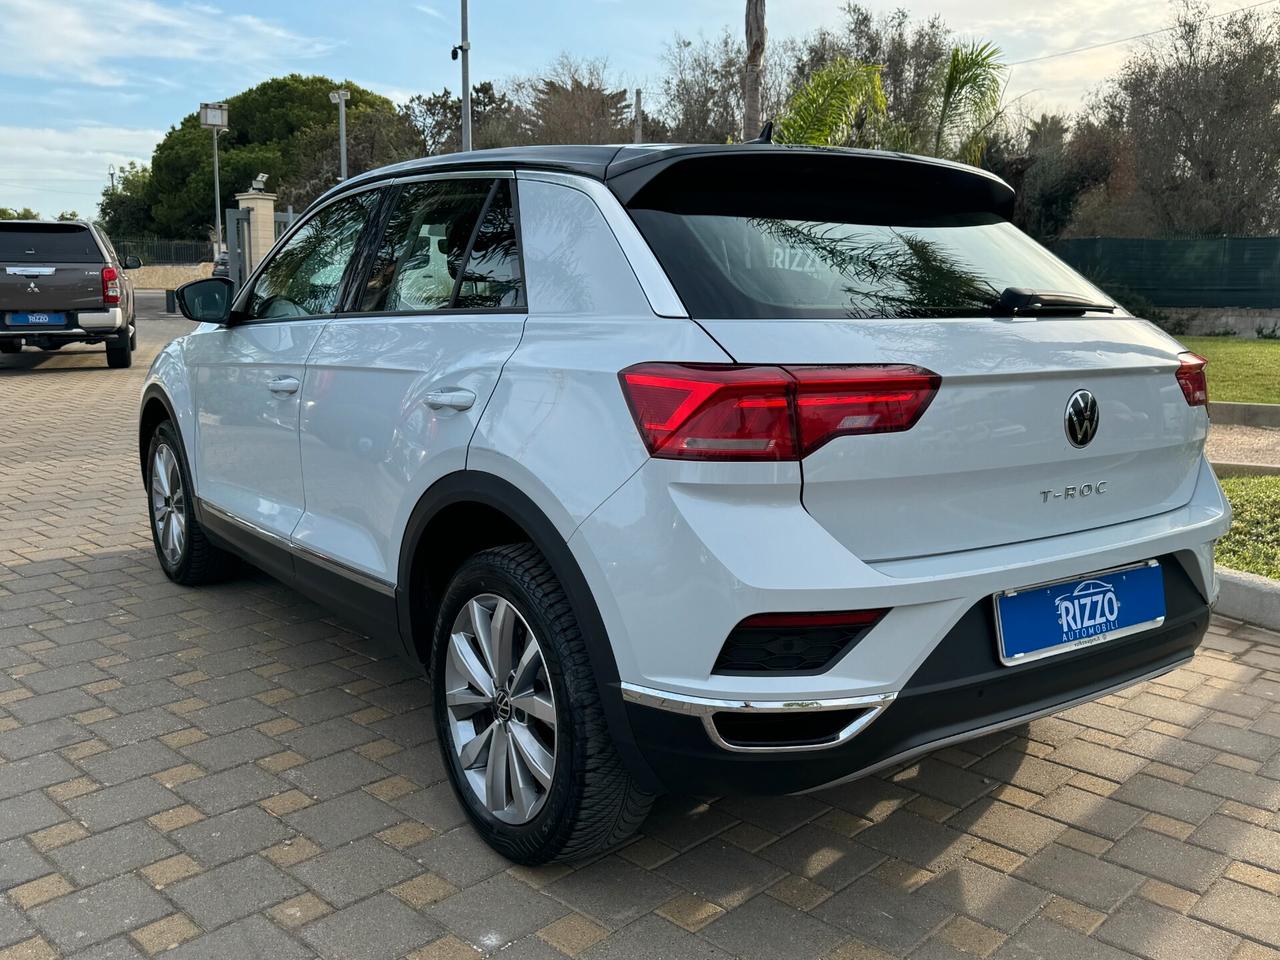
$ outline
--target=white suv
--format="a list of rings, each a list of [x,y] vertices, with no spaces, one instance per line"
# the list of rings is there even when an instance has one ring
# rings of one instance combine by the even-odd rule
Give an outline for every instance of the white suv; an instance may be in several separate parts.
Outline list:
[[[1229,509],[1201,449],[1208,429],[1204,362],[1146,321],[1131,316],[1007,222],[1013,191],[999,179],[967,166],[881,153],[747,145],[684,147],[535,147],[444,156],[375,171],[344,182],[312,205],[237,294],[222,277],[182,288],[182,311],[201,325],[157,356],[143,392],[139,439],[159,560],[172,580],[195,585],[220,574],[233,553],[322,600],[429,671],[447,774],[477,830],[505,856],[528,863],[589,855],[630,835],[659,791],[789,793],[819,788],[1157,676],[1188,660],[1205,631],[1216,590],[1212,544],[1229,526]]]

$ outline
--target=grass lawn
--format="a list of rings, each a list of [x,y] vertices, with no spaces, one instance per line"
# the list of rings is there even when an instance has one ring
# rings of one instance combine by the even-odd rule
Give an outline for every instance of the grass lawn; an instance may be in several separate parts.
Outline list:
[[[1233,507],[1234,517],[1231,531],[1217,543],[1216,560],[1224,566],[1280,580],[1280,476],[1261,477],[1235,477],[1223,479],[1221,483]]]
[[[1242,339],[1231,337],[1178,337],[1188,348],[1210,360],[1207,370],[1210,401],[1223,401],[1265,403],[1280,403],[1280,340]]]

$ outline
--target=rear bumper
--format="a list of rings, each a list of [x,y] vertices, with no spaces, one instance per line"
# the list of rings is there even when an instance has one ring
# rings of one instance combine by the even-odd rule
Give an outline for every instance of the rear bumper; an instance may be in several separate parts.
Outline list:
[[[653,699],[624,692],[628,721],[638,750],[663,787],[684,793],[735,793],[780,794],[806,791],[867,774],[925,752],[1025,722],[1165,673],[1190,658],[1207,629],[1210,607],[1181,564],[1170,557],[1164,561],[1167,619],[1159,628],[1069,654],[1012,667],[1001,665],[996,654],[993,611],[989,600],[975,604],[947,634],[901,690],[852,735],[830,747],[775,752],[735,752],[714,741],[706,709],[692,710],[677,697],[658,707]],[[797,713],[819,704],[794,703]]]
[[[79,311],[71,314],[73,325],[67,327],[15,326],[0,326],[0,338],[11,339],[81,340],[87,338],[109,335],[122,329],[126,324],[123,310],[118,307],[97,311]]]

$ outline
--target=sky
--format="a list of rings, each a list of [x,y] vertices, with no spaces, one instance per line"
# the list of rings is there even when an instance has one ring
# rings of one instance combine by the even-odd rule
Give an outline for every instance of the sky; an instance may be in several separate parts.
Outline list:
[[[204,101],[223,100],[271,76],[300,71],[344,78],[401,101],[415,93],[459,88],[458,66],[448,55],[458,38],[459,0],[213,0],[133,0],[117,5],[95,0],[0,0],[0,206],[30,206],[46,216],[73,209],[91,215],[108,179],[108,166],[147,160],[165,131]],[[562,52],[606,59],[614,77],[629,86],[646,86],[660,76],[663,47],[676,35],[714,35],[724,27],[742,30],[743,0],[470,0],[473,81],[533,74]],[[1154,30],[1169,23],[1173,6],[1165,0],[863,0],[873,10],[905,6],[916,16],[940,14],[960,36],[987,38],[1001,47],[1010,63]],[[1121,64],[1131,43],[1011,68],[1008,94],[1024,107],[1075,110],[1089,90]],[[841,0],[768,0],[767,25],[771,36],[799,35],[840,22]],[[1211,0],[1213,12],[1235,9],[1249,0]]]

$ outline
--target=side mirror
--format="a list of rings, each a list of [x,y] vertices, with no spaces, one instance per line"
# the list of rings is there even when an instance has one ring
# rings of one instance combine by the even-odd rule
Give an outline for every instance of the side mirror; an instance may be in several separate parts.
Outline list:
[[[230,316],[236,285],[227,277],[210,277],[189,282],[176,289],[175,296],[179,310],[187,319],[200,323],[226,323]]]
[[[126,270],[131,270],[141,268],[143,264],[140,258],[135,255],[128,255],[124,257],[122,267]]]

